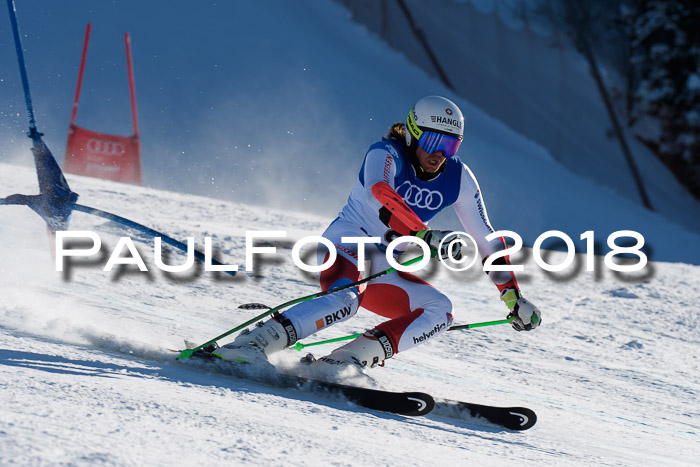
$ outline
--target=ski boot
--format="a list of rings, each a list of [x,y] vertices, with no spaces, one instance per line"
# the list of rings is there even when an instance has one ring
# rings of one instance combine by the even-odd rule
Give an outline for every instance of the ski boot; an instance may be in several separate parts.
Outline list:
[[[365,368],[373,368],[380,365],[394,354],[393,348],[389,340],[383,332],[372,331],[331,352],[329,355],[316,359],[311,353],[300,360],[307,365],[305,373],[311,378],[327,381],[337,381],[358,376],[366,376],[364,372]]]
[[[258,322],[252,331],[246,329],[239,334],[235,340],[214,350],[211,354],[227,361],[234,361],[240,363],[251,363],[269,365],[268,359],[268,355],[279,351],[287,347],[288,339],[287,334],[283,326],[273,318],[265,322]]]

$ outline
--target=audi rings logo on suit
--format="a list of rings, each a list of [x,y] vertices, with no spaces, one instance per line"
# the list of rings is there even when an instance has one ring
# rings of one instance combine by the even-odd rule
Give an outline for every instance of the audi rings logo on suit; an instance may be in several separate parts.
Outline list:
[[[397,188],[396,191],[404,200],[408,205],[422,209],[435,210],[440,209],[443,203],[443,196],[441,192],[436,190],[430,190],[426,188],[420,188],[407,180]]]

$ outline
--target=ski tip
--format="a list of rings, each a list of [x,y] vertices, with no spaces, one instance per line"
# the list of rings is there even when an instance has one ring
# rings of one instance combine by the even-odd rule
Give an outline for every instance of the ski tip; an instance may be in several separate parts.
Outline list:
[[[266,305],[259,303],[250,303],[246,304],[243,304],[238,306],[239,309],[253,310],[258,309],[270,309],[270,307]]]
[[[197,344],[193,341],[187,340],[189,339],[184,339],[185,349],[191,349],[197,347]]]
[[[537,420],[537,415],[533,410],[522,407],[513,407],[508,409],[510,414],[513,418],[513,422],[508,425],[507,428],[517,431],[521,431],[528,430],[536,424]]]
[[[417,392],[411,393],[405,393],[404,395],[408,401],[415,403],[415,408],[412,410],[403,411],[403,415],[412,416],[423,416],[428,414],[434,409],[435,405],[435,401],[432,396],[428,394]]]
[[[444,399],[438,399],[433,414],[459,420],[470,421],[475,421],[482,419],[492,424],[514,431],[523,431],[531,428],[537,423],[537,415],[533,410],[523,407],[502,407],[483,405],[460,401]]]

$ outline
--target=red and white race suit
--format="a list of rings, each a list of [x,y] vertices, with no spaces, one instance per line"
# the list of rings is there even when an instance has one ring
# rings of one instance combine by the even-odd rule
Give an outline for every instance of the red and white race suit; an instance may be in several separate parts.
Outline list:
[[[347,284],[390,267],[385,254],[387,225],[380,219],[379,212],[383,205],[374,195],[372,188],[384,183],[396,193],[410,210],[410,215],[417,216],[416,223],[426,223],[447,205],[453,207],[465,231],[475,239],[482,259],[505,248],[503,238],[488,242],[484,238],[493,232],[478,184],[471,170],[456,157],[446,159],[443,170],[429,181],[419,178],[401,143],[392,139],[385,139],[370,147],[357,180],[345,206],[322,235],[335,245],[338,256],[332,267],[322,272],[320,280],[323,290]],[[296,305],[284,313],[296,330],[297,339],[301,339],[333,324],[347,320],[355,314],[360,306],[389,320],[376,327],[388,337],[393,347],[393,353],[402,352],[435,337],[445,331],[452,322],[452,304],[448,297],[426,282],[410,273],[395,272],[371,281],[367,285],[328,295]],[[341,242],[342,237],[380,237],[381,244],[365,244],[365,258],[371,262],[369,271],[358,272],[358,244]],[[518,287],[512,272],[491,272],[490,277],[498,288]],[[403,222],[388,223],[401,235],[411,234]],[[327,260],[327,252],[323,246],[319,251],[319,265]]]

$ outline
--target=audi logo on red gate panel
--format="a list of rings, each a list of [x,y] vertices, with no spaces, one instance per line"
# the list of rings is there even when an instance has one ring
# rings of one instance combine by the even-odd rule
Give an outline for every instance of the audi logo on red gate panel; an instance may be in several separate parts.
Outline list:
[[[126,148],[124,144],[120,142],[94,138],[90,138],[86,146],[89,153],[96,154],[114,156],[120,156],[126,152]]]
[[[436,210],[440,208],[443,203],[443,195],[438,191],[434,191],[417,186],[406,180],[396,191],[404,200],[409,206],[431,210]]]

